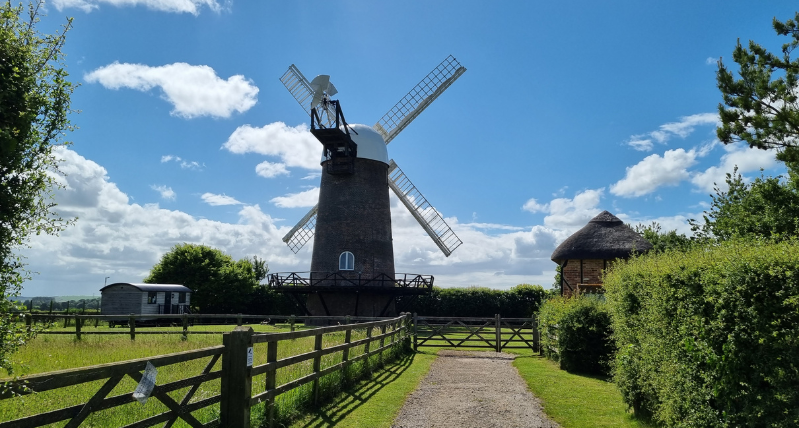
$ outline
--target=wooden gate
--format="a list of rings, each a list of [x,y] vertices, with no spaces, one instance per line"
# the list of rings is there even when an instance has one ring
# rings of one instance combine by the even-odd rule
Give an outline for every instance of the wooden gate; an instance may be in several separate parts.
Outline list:
[[[414,314],[414,347],[449,347],[488,348],[500,352],[504,349],[521,349],[528,348],[536,352],[540,352],[540,335],[535,318],[502,318],[498,313],[494,318],[484,317],[425,317]]]

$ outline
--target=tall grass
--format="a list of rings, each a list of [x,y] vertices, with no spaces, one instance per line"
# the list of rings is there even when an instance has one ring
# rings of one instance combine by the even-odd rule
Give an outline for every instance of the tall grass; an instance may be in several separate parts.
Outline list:
[[[86,335],[79,342],[73,335],[41,335],[24,346],[15,356],[15,375],[26,375],[173,353],[222,344],[222,334],[206,335],[188,335],[188,340],[182,340],[180,335],[142,335],[131,341],[127,335]],[[6,421],[84,403],[101,387],[104,381],[96,381],[59,389],[0,401],[0,421]],[[335,395],[345,387],[360,378],[368,377],[373,369],[402,352],[398,345],[371,357],[351,364],[346,371],[337,371],[319,379],[320,395],[322,399]],[[134,403],[98,412],[89,417],[81,426],[90,427],[121,426],[168,411],[167,407],[153,397],[144,405]],[[277,419],[282,425],[300,415],[312,405],[312,384],[307,384],[279,396],[275,403]],[[200,359],[158,368],[157,384],[163,384],[200,374],[211,358]],[[314,361],[310,360],[278,369],[275,382],[278,386],[312,373]],[[314,337],[278,342],[278,359],[313,351]],[[190,402],[195,402],[219,393],[221,383],[218,379],[203,383]],[[205,424],[219,416],[219,404],[193,412],[193,416]],[[131,393],[137,384],[127,376],[108,396]],[[320,369],[325,369],[342,361],[342,351],[322,356]],[[344,332],[324,334],[323,347],[327,348],[344,342]],[[252,427],[259,426],[264,419],[265,403],[254,407],[251,412]],[[266,344],[255,344],[254,349],[254,365],[264,364],[266,360]],[[288,330],[287,326],[250,325],[257,332],[275,332]],[[265,390],[265,374],[252,379],[253,395]],[[167,394],[178,403],[189,389],[189,387]],[[366,337],[366,329],[355,329],[350,340],[355,341]],[[353,358],[363,354],[365,345],[350,349],[349,356]],[[231,331],[232,326],[203,326],[203,330]],[[379,340],[371,343],[370,349],[375,351],[379,346]],[[189,426],[179,420],[173,427]],[[221,358],[212,369],[221,369]],[[93,327],[85,326],[84,332],[92,331]],[[64,426],[63,422],[49,426]]]

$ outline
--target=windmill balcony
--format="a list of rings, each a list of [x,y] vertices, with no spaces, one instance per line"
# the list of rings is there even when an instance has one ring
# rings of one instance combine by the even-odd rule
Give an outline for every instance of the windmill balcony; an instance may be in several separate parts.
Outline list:
[[[313,293],[318,291],[333,292],[344,292],[367,291],[375,293],[400,294],[424,294],[432,290],[434,279],[432,275],[398,273],[392,278],[384,274],[380,274],[373,277],[368,277],[354,272],[344,271],[334,272],[288,272],[268,274],[268,287],[277,291],[287,291],[297,293]]]

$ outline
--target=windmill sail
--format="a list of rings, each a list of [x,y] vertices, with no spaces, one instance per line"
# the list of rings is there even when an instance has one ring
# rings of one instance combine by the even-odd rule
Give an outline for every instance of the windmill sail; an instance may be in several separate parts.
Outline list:
[[[335,87],[329,83],[329,76],[323,76],[328,78],[324,87],[319,86],[317,91],[293,63],[280,79],[280,80],[305,111],[310,118],[311,113],[311,109],[322,100],[320,91],[327,91],[332,86],[332,94],[336,94]],[[329,128],[333,121],[328,114],[324,119],[328,122],[323,124]]]
[[[454,57],[450,55],[434,69],[379,120],[373,127],[383,138],[387,144],[412,121],[456,80],[467,70]]]
[[[282,239],[295,254],[314,236],[316,223],[316,218],[318,207],[317,203]]]
[[[445,255],[448,257],[462,242],[445,221],[438,211],[433,207],[413,184],[392,159],[389,165],[389,186]]]

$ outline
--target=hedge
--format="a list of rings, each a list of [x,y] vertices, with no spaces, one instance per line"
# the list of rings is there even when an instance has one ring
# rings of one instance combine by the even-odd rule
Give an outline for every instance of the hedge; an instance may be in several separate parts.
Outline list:
[[[547,357],[559,362],[562,369],[572,372],[605,375],[609,373],[610,362],[615,349],[611,337],[611,326],[609,310],[602,295],[578,295],[571,297],[555,297],[544,302],[539,313],[539,318],[541,329],[541,344]]]
[[[627,403],[639,414],[651,415],[655,421],[673,427],[799,426],[799,241],[778,243],[755,241],[733,241],[688,251],[645,255],[611,266],[604,278],[605,293],[611,312],[615,340],[619,350],[616,356],[614,379]]]
[[[546,293],[541,285],[520,284],[508,290],[499,290],[480,287],[456,288],[444,288],[434,287],[430,294],[416,297],[408,296],[402,296],[397,299],[397,312],[411,312],[426,316],[457,317],[493,317],[496,313],[504,317],[530,317],[537,312]]]

